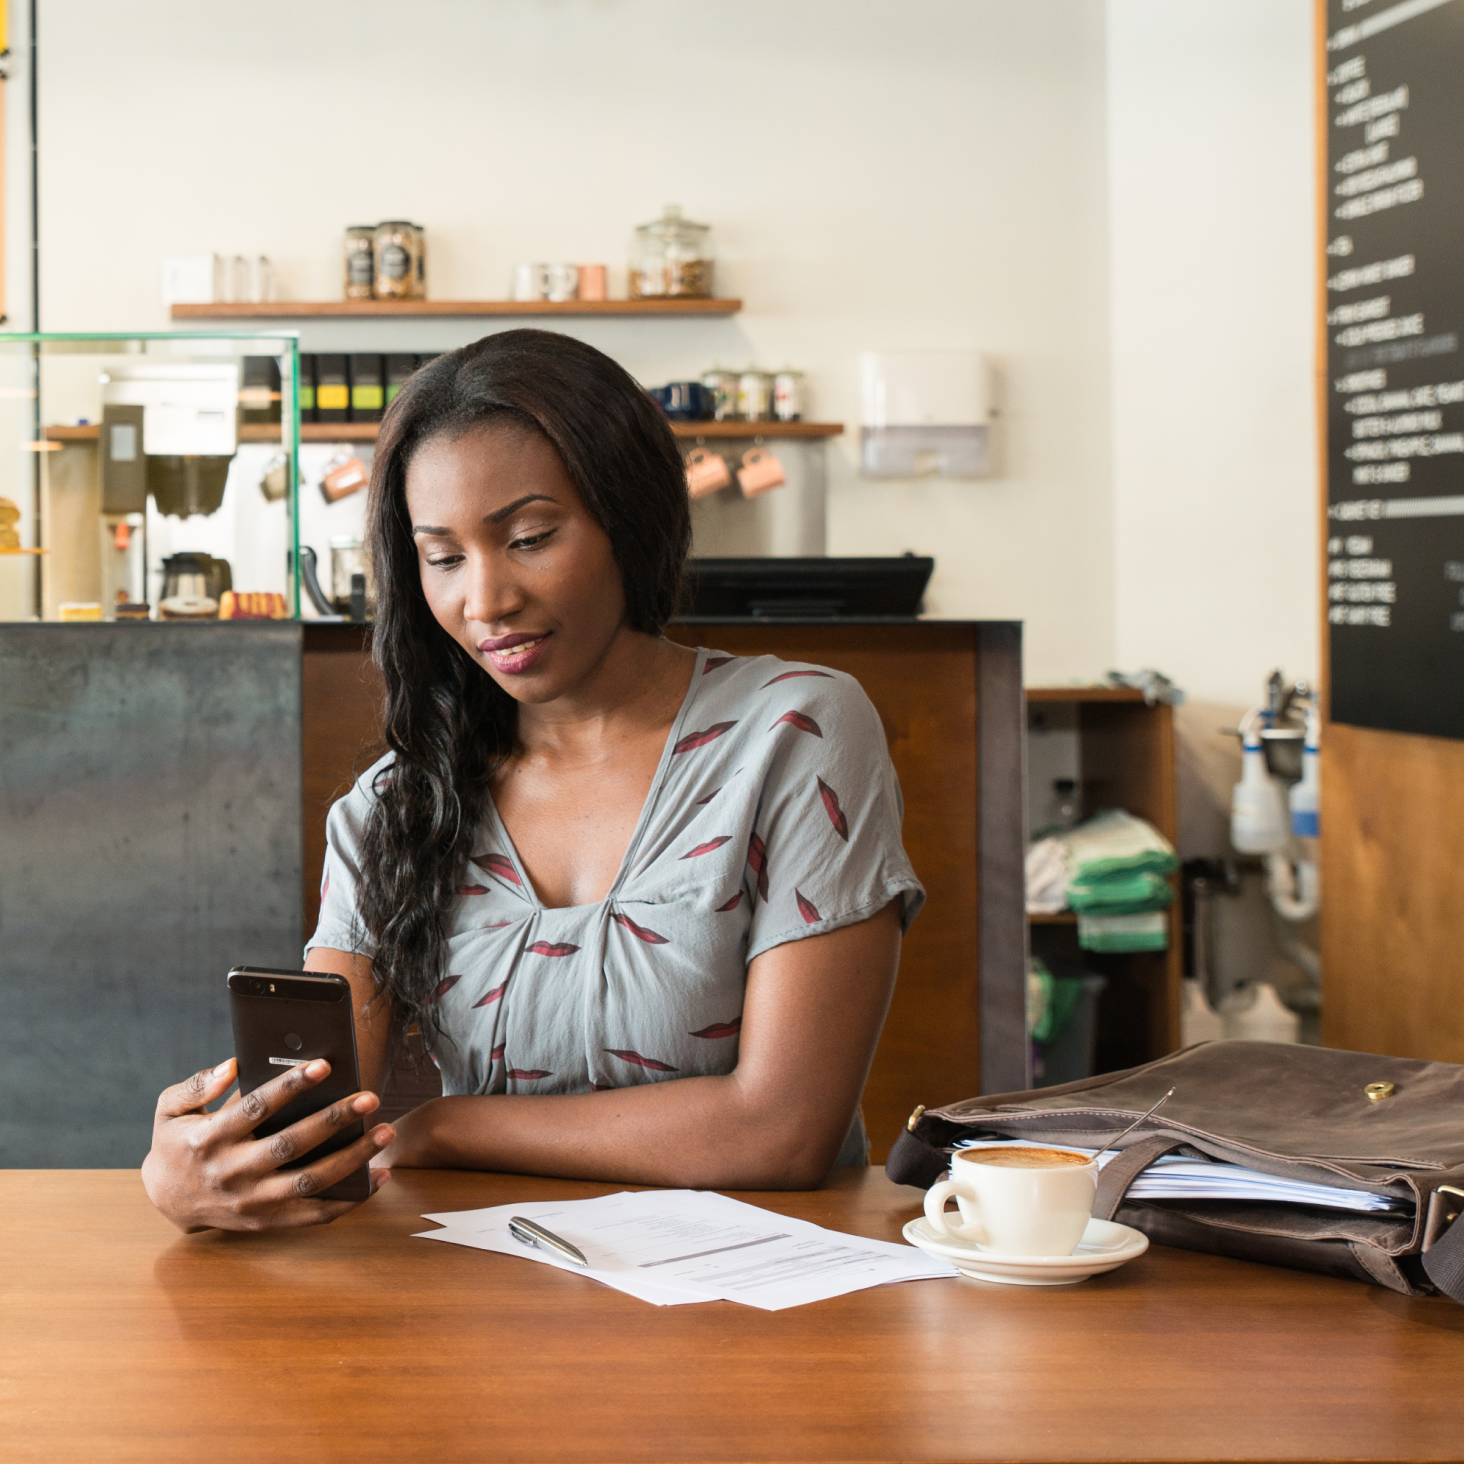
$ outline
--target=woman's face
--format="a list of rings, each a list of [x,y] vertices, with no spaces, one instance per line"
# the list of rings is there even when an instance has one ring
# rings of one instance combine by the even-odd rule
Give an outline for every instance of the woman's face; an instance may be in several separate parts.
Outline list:
[[[626,612],[622,582],[608,536],[586,509],[552,444],[539,433],[514,423],[487,423],[458,436],[428,439],[411,458],[406,475],[406,498],[426,601],[438,623],[516,700],[538,706],[581,687],[600,665],[624,625]]]

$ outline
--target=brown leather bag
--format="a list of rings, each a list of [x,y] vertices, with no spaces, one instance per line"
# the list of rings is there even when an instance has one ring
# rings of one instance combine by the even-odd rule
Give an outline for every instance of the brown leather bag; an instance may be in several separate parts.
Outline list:
[[[1129,1135],[1101,1172],[1094,1215],[1140,1229],[1156,1243],[1368,1281],[1414,1296],[1438,1290],[1464,1303],[1464,1224],[1450,1225],[1464,1206],[1464,1067],[1321,1048],[1239,1040],[1200,1044],[1143,1066],[1043,1089],[975,1098],[937,1109],[917,1110],[891,1150],[886,1171],[895,1181],[927,1188],[945,1173],[951,1144],[987,1135],[1096,1149],[1117,1135],[1172,1087],[1176,1091],[1160,1112]],[[1287,1178],[1388,1196],[1407,1202],[1407,1213],[1363,1213],[1273,1202],[1127,1199],[1127,1191],[1140,1172],[1161,1155],[1174,1153],[1231,1162]]]

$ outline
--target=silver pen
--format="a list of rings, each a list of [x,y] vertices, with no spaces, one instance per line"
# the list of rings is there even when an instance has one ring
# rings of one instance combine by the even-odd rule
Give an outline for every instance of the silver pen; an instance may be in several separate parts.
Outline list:
[[[520,1243],[554,1251],[573,1264],[588,1267],[588,1261],[581,1251],[572,1244],[531,1220],[521,1217],[510,1217],[508,1224],[511,1235]]]

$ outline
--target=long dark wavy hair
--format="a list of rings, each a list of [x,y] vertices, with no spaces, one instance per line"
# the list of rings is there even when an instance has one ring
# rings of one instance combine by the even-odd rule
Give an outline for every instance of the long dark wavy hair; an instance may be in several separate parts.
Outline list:
[[[621,366],[588,344],[549,331],[518,329],[496,334],[434,360],[411,377],[388,408],[378,437],[369,495],[367,540],[377,588],[372,655],[385,683],[383,737],[394,758],[376,779],[376,800],[365,832],[358,914],[372,947],[376,980],[390,996],[398,1035],[419,1022],[429,1047],[440,1032],[433,1003],[446,972],[448,915],[480,829],[493,772],[515,747],[517,703],[436,622],[424,597],[405,495],[407,468],[422,443],[498,420],[540,433],[553,445],[585,506],[607,535],[623,582],[628,624],[634,631],[657,636],[676,608],[691,532],[683,464],[662,412]]]

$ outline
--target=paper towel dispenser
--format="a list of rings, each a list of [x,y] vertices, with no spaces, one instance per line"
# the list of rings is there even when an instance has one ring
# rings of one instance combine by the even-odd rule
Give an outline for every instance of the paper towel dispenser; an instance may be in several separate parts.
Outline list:
[[[959,350],[866,352],[861,355],[862,400],[861,473],[871,477],[905,477],[933,475],[960,478],[982,478],[990,475],[991,374],[988,359],[980,352]]]

